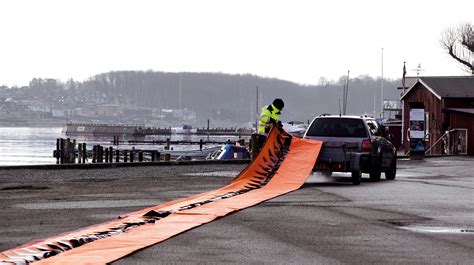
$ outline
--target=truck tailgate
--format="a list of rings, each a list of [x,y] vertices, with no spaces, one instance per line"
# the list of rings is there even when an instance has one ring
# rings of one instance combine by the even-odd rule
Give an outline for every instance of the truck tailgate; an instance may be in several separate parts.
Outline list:
[[[320,154],[318,158],[318,162],[344,162],[349,160],[351,158],[345,154],[345,152],[358,152],[359,148],[359,142],[323,142],[323,146]]]

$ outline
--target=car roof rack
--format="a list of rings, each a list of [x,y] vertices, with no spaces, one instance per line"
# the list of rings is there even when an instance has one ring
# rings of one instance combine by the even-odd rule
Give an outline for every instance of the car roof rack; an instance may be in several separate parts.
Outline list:
[[[330,116],[332,115],[327,113],[323,113],[321,114],[317,117]]]

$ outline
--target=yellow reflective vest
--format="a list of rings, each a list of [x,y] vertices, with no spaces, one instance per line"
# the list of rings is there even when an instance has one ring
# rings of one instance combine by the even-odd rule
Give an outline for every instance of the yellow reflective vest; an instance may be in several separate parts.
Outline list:
[[[271,120],[272,119],[276,121],[274,122],[278,122],[279,118],[278,113],[281,111],[272,104],[263,107],[259,119],[258,133],[261,134],[267,134],[270,130],[272,125]]]

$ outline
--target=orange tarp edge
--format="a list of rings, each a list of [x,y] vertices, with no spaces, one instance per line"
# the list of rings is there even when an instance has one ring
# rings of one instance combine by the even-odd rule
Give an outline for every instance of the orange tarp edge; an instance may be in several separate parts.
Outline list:
[[[292,137],[282,130],[274,129],[270,133],[265,144],[257,158],[250,164],[228,185],[222,188],[190,197],[166,203],[128,214],[122,218],[39,241],[32,242],[8,251],[0,252],[0,262],[24,263],[22,261],[33,261],[31,255],[39,250],[50,255],[49,248],[59,254],[45,258],[38,255],[35,264],[63,264],[67,263],[82,264],[104,264],[117,260],[138,250],[160,242],[185,231],[204,224],[238,210],[246,208],[297,189],[302,185],[311,172],[321,148],[322,142]],[[59,249],[54,248],[59,245]]]

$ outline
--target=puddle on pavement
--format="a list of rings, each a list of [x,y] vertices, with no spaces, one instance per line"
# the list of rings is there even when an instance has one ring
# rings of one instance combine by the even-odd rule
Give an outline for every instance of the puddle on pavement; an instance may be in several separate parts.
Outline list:
[[[18,186],[12,186],[1,188],[0,190],[6,190],[4,191],[13,190],[38,190],[49,189],[49,187],[44,186],[40,186],[24,185],[20,185]]]
[[[207,176],[220,177],[224,177],[233,178],[237,176],[240,172],[238,171],[215,171],[211,172],[205,172],[187,173],[181,175],[190,176]]]
[[[474,229],[461,228],[443,227],[433,227],[413,226],[407,226],[403,227],[402,225],[401,229],[403,229],[415,232],[428,233],[439,233],[460,234],[474,234]]]

